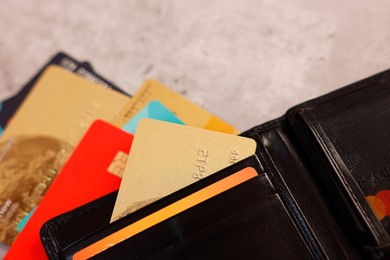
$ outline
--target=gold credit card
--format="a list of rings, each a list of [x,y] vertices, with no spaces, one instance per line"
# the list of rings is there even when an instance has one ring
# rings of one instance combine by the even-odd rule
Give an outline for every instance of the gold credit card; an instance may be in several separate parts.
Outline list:
[[[50,66],[45,71],[16,113],[0,139],[0,241],[10,245],[18,234],[17,225],[22,218],[39,203],[43,195],[91,123],[98,118],[108,121],[113,121],[125,104],[129,101],[128,97],[110,89],[104,88],[63,69],[56,66]]]
[[[141,88],[126,105],[114,123],[117,127],[122,127],[146,105],[153,100],[157,100],[162,103],[179,118],[183,121],[185,125],[197,127],[225,133],[238,134],[239,131],[230,125],[199,106],[192,103],[182,96],[158,82],[154,80],[150,80],[145,82]]]
[[[256,149],[256,144],[253,139],[181,125],[148,119],[142,119],[138,125],[134,139],[111,219],[112,222],[158,199],[174,192],[234,163],[253,155]]]

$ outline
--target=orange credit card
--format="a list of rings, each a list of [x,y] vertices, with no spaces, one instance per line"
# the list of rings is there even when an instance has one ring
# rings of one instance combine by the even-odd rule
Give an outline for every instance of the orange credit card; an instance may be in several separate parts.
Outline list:
[[[216,116],[212,114],[203,108],[193,103],[164,85],[154,80],[147,80],[144,84],[128,102],[114,122],[115,125],[122,127],[142,109],[147,104],[153,100],[158,100],[163,104],[186,125],[230,134],[238,134],[240,131]]]
[[[213,183],[182,198],[150,214],[118,230],[87,246],[75,253],[72,258],[75,260],[88,259],[118,244],[123,241],[132,237],[176,215],[218,195],[259,175],[253,167],[247,167]]]
[[[40,229],[45,222],[52,218],[65,212],[73,209],[118,189],[120,185],[121,179],[132,142],[133,136],[112,125],[100,120],[96,120],[91,126],[86,133],[70,158],[58,175],[38,206],[31,218],[23,230],[16,239],[6,257],[6,259],[43,259],[47,257],[44,249],[40,240]]]

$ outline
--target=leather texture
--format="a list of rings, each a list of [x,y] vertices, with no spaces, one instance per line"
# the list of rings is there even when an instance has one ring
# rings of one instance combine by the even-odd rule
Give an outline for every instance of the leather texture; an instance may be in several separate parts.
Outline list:
[[[289,110],[285,116],[255,127],[241,134],[256,140],[257,146],[256,156],[249,158],[144,208],[108,226],[116,194],[112,194],[56,218],[45,224],[41,231],[41,238],[49,257],[53,259],[70,259],[73,254],[82,248],[193,191],[197,187],[238,169],[249,166],[256,168],[260,174],[257,178],[224,193],[217,197],[147,230],[99,254],[95,258],[125,258],[131,256],[140,258],[165,259],[231,258],[268,259],[385,259],[390,257],[389,236],[386,219],[378,221],[365,197],[382,189],[390,189],[386,175],[380,173],[390,165],[389,145],[390,113],[390,73],[389,70],[326,95],[299,105]],[[381,182],[376,183],[372,176],[380,178]]]
[[[109,209],[113,207],[116,194],[112,194],[56,218],[45,224],[41,231],[42,241],[51,259],[71,259],[74,253],[92,243],[183,197],[228,175],[247,167],[254,167],[260,175],[254,179],[240,185],[222,194],[159,224],[99,254],[96,258],[113,258],[117,259],[130,257],[139,258],[180,258],[188,252],[192,252],[186,256],[192,258],[207,257],[220,252],[220,257],[241,256],[249,259],[268,258],[278,259],[292,255],[299,259],[312,259],[313,255],[269,179],[258,160],[257,156],[253,156],[196,183],[109,225],[100,225],[95,221],[108,220],[111,214]],[[212,236],[216,231],[220,236]],[[218,246],[219,249],[214,252],[213,248]],[[193,241],[188,244],[182,241]],[[155,238],[160,238],[157,244]],[[206,236],[210,240],[204,240]]]
[[[390,136],[388,132],[390,125],[390,71],[386,71],[322,97],[293,108],[287,113],[288,123],[307,157],[306,164],[312,168],[311,172],[322,181],[337,210],[337,214],[342,218],[347,233],[356,244],[374,258],[384,257],[390,253],[390,216],[385,217],[380,223],[367,202],[367,196],[373,196],[382,190],[390,190],[390,179],[387,172],[390,161],[389,153],[390,149]]]
[[[276,120],[254,128],[243,134],[256,140],[258,144],[257,153],[262,164],[279,193],[284,196],[281,196],[290,212],[297,212],[296,224],[304,232],[313,234],[307,240],[311,239],[315,241],[317,247],[313,249],[319,252],[316,258],[319,259],[359,259],[362,253],[357,250],[346,235],[342,224],[340,224],[337,218],[337,212],[333,210],[333,203],[326,195],[326,190],[318,179],[311,173],[311,169],[304,163],[307,159],[299,147],[297,141],[290,138],[291,132],[284,118],[281,118]]]
[[[113,192],[92,202],[56,217],[44,224],[41,229],[41,240],[49,259],[63,259],[63,251],[75,242],[80,241],[104,227],[110,222],[111,214],[116,200],[117,192]]]

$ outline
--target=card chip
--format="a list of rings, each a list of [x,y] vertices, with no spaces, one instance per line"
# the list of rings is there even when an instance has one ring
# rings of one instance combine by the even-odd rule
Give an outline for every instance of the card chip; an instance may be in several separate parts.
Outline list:
[[[114,159],[110,165],[108,169],[109,172],[117,176],[122,178],[122,177],[124,173],[128,157],[128,154],[125,153],[121,151],[119,151],[116,155]]]

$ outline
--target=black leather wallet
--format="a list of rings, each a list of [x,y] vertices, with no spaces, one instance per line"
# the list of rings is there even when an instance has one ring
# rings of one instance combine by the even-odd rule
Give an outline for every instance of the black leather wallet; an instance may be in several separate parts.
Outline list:
[[[246,131],[241,135],[253,138],[257,143],[257,151],[255,155],[183,189],[113,223],[108,225],[117,193],[111,194],[48,221],[41,229],[41,238],[48,256],[53,259],[71,259],[77,251],[165,206],[202,187],[237,170],[247,167],[256,168],[259,176],[158,224],[97,254],[93,258],[182,259],[216,258],[269,259],[356,259],[363,258],[384,259],[390,257],[390,217],[382,207],[379,213],[367,203],[380,192],[390,191],[390,70],[291,108],[284,116]]]

